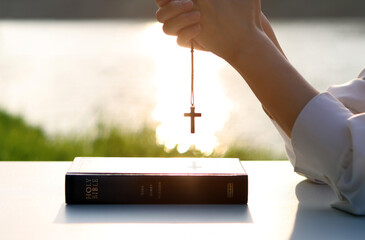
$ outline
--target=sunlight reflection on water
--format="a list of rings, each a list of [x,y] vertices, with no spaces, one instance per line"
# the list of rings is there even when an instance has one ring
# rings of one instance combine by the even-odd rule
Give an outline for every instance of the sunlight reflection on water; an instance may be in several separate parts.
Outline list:
[[[190,50],[177,47],[175,40],[171,41],[171,37],[161,34],[161,24],[153,24],[144,31],[143,39],[148,39],[148,47],[145,51],[154,59],[155,67],[155,73],[153,80],[157,87],[157,104],[152,116],[159,124],[156,131],[159,143],[165,144],[167,148],[171,149],[178,145],[178,152],[186,152],[192,144],[197,148],[208,154],[212,152],[219,144],[216,133],[223,129],[225,122],[228,120],[232,105],[228,98],[226,97],[220,84],[219,72],[224,68],[224,62],[208,53],[200,52],[195,51],[195,104],[197,112],[202,112],[202,117],[196,120],[196,134],[190,134],[190,119],[182,117],[184,112],[187,112],[190,108]]]

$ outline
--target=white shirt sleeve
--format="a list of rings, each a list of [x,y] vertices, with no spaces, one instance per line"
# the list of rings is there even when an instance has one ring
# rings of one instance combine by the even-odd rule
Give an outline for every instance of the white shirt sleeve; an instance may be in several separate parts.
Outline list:
[[[361,215],[365,215],[365,80],[365,69],[358,78],[346,84],[332,87],[315,97],[307,104],[299,115],[293,127],[291,139],[283,132],[278,125],[274,122],[285,142],[288,156],[293,166],[295,171],[316,182],[324,182],[330,185],[337,195],[340,200],[331,206],[351,213]]]

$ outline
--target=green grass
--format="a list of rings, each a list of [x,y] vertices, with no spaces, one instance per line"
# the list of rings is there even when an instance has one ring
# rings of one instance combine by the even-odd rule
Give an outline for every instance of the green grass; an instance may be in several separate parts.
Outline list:
[[[143,128],[137,132],[133,132],[115,127],[109,127],[102,124],[97,125],[97,133],[93,135],[73,136],[49,136],[39,127],[28,124],[20,116],[13,116],[5,112],[0,110],[0,161],[71,161],[76,156],[101,156],[110,157],[114,156],[125,157],[203,157],[204,155],[199,151],[192,149],[185,153],[181,154],[175,149],[168,152],[164,151],[164,146],[156,143],[155,131],[150,128]],[[224,155],[218,154],[213,152],[209,157],[235,157],[243,160],[264,159],[272,159],[279,158],[267,150],[249,147],[245,147],[241,144],[229,148]]]

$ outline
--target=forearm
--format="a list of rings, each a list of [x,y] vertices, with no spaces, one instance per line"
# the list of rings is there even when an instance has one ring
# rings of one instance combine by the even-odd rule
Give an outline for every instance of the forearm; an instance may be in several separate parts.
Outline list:
[[[290,138],[293,126],[297,117],[306,104],[318,93],[296,70],[287,60],[283,54],[279,51],[271,40],[264,34],[259,32],[256,37],[257,41],[254,45],[248,48],[238,47],[237,55],[230,59],[226,59],[241,75],[246,81],[256,96],[275,121],[276,121]]]
[[[282,54],[286,59],[286,56],[283,51],[276,37],[274,30],[272,28],[270,23],[266,17],[262,12],[261,15],[261,21],[262,27],[266,34],[271,40],[278,49]]]
[[[263,13],[261,13],[261,21],[262,27],[266,34],[286,59],[286,56],[279,43],[279,41],[278,41],[274,31],[273,30],[269,21]],[[274,119],[273,118],[269,112],[263,104],[262,105],[263,109],[268,116],[272,119]]]

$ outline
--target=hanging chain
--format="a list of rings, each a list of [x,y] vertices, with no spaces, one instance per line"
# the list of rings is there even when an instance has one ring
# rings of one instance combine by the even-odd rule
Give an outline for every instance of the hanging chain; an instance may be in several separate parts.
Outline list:
[[[194,106],[194,47],[193,40],[191,40],[191,106]]]

